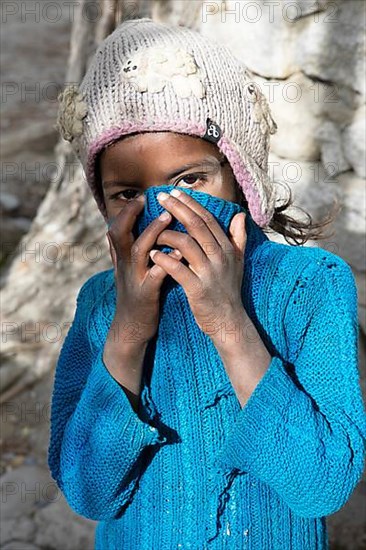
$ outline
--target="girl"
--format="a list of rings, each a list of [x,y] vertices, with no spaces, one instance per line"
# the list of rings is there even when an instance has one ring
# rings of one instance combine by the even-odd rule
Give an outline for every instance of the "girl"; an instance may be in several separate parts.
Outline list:
[[[339,256],[318,248],[289,246],[271,241],[264,232],[271,227],[292,238],[305,229],[275,208],[275,190],[267,175],[269,136],[277,129],[265,99],[241,63],[225,48],[186,28],[162,25],[146,18],[124,22],[101,44],[79,89],[69,85],[61,96],[58,125],[64,138],[71,142],[86,172],[88,182],[108,226],[107,234],[114,268],[94,275],[80,288],[75,317],[61,351],[56,371],[52,404],[49,469],[73,511],[97,521],[95,550],[249,549],[260,550],[312,550],[328,548],[326,516],[339,510],[348,500],[362,475],[366,435],[366,419],[359,382],[358,355],[357,291],[351,269]]]

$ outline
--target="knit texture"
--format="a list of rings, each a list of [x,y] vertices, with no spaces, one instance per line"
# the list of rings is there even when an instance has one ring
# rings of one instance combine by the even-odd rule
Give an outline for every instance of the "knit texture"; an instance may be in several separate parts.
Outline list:
[[[225,46],[189,28],[159,23],[148,18],[123,21],[101,44],[94,56],[80,86],[68,85],[59,96],[59,108],[57,126],[63,138],[70,142],[83,167],[87,180],[103,216],[107,217],[97,166],[98,156],[103,149],[125,135],[138,132],[170,131],[203,138],[213,142],[228,159],[236,179],[244,194],[254,221],[261,227],[268,226],[274,214],[276,191],[268,173],[268,159],[270,136],[276,132],[277,126],[271,114],[268,102],[246,66]]]
[[[366,418],[359,381],[357,295],[354,277],[348,264],[335,254],[318,248],[293,247],[271,241],[247,213],[246,220],[247,239],[243,269],[242,302],[271,355],[270,366],[245,405],[241,407],[219,355],[210,338],[198,328],[182,287],[168,275],[163,284],[159,327],[146,352],[139,409],[135,414],[125,393],[103,364],[103,349],[116,306],[116,292],[113,269],[94,275],[80,288],[75,316],[62,348],[56,370],[51,412],[51,429],[48,461],[51,473],[75,513],[99,521],[96,532],[95,550],[170,550],[174,549],[209,550],[325,550],[329,547],[325,517],[343,508],[361,477],[365,458]],[[234,214],[243,209],[236,204],[189,189],[184,190],[212,213],[226,232]],[[145,190],[146,204],[136,226],[136,235],[163,210],[155,197],[160,190],[169,191],[173,186],[159,186]],[[185,230],[175,220],[170,227]]]

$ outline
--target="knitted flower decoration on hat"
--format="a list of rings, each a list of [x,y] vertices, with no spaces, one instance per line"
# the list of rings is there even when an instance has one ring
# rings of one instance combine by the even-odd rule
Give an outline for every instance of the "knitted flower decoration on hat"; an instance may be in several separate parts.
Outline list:
[[[98,157],[104,148],[126,135],[133,133],[167,131],[200,137],[214,143],[228,159],[236,179],[246,198],[250,215],[260,228],[268,226],[274,213],[275,191],[267,172],[270,135],[276,132],[277,126],[272,117],[267,100],[243,63],[225,46],[189,28],[159,23],[148,18],[123,21],[100,45],[93,58],[80,87],[68,86],[60,96],[58,126],[63,137],[71,143],[84,169],[87,181],[106,221],[107,215],[97,168]]]
[[[189,97],[192,94],[199,98],[203,98],[205,94],[203,78],[204,76],[197,66],[192,55],[180,48],[166,48],[152,47],[140,51],[126,62],[122,70],[124,78],[132,84],[136,84],[136,90],[140,92],[148,92],[153,93],[162,91],[165,86],[170,82],[176,95],[183,98]]]
[[[86,104],[82,99],[82,96],[75,85],[71,85],[66,87],[64,91],[58,96],[59,106],[60,104],[59,114],[57,122],[57,128],[64,139],[71,142],[82,134],[83,130],[82,120],[87,114],[88,108]]]

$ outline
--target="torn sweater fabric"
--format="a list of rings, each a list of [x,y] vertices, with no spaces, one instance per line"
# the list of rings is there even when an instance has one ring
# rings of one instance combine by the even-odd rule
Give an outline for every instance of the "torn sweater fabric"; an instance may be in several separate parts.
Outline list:
[[[79,292],[75,316],[62,348],[56,368],[51,413],[51,428],[48,461],[51,473],[72,509],[78,514],[98,521],[95,538],[95,550],[165,550],[180,549],[203,550],[324,550],[328,548],[326,516],[339,510],[347,501],[362,476],[366,436],[366,418],[359,380],[357,298],[355,282],[350,266],[337,255],[317,247],[295,247],[271,241],[246,212],[247,239],[243,266],[242,303],[272,357],[269,367],[245,405],[241,407],[219,355],[210,338],[197,326],[182,287],[167,275],[162,287],[159,327],[145,354],[139,411],[135,413],[125,393],[103,363],[103,349],[116,306],[116,292],[113,269],[101,272],[88,279]],[[232,217],[244,209],[238,205],[198,191],[184,190],[213,214],[227,234]],[[155,197],[159,191],[171,191],[173,185],[148,188],[145,207],[135,227],[136,237],[163,209]],[[173,219],[168,229],[187,231],[178,221]],[[160,246],[165,253],[172,249]]]

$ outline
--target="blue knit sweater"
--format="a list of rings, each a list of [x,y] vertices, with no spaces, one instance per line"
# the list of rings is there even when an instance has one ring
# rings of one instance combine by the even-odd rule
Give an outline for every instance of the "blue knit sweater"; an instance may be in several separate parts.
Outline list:
[[[315,550],[328,548],[326,517],[344,506],[362,476],[365,455],[366,417],[359,381],[357,295],[353,274],[347,263],[336,255],[317,247],[295,247],[270,241],[247,212],[242,303],[271,355],[271,364],[245,405],[241,407],[219,355],[210,338],[198,328],[182,287],[167,275],[162,286],[159,329],[146,351],[139,411],[135,413],[125,393],[103,364],[103,348],[116,306],[116,293],[112,268],[89,278],[79,292],[75,317],[62,348],[56,370],[52,400],[51,427],[48,461],[51,473],[74,512],[97,521],[95,550],[227,550]],[[185,190],[213,214],[226,232],[233,215],[243,209],[237,205],[195,190]],[[147,202],[135,228],[138,235],[163,209],[156,199],[157,191],[170,190],[173,186],[158,186],[145,191]],[[175,219],[169,228],[186,231]]]

